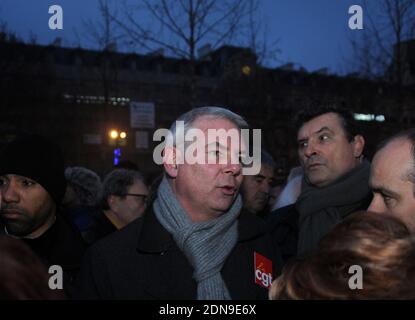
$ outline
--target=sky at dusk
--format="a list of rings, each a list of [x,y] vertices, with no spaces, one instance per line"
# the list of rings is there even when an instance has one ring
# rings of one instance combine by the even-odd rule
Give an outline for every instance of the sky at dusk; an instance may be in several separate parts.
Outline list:
[[[263,21],[267,21],[269,38],[273,40],[278,39],[279,57],[279,62],[275,62],[275,67],[284,63],[292,62],[311,71],[326,67],[332,72],[341,73],[347,68],[347,60],[351,55],[350,38],[365,30],[349,30],[348,23],[350,16],[348,12],[350,6],[357,4],[363,6],[362,0],[261,0]],[[79,43],[76,32],[81,36],[84,31],[82,27],[82,20],[98,18],[97,0],[0,0],[0,21],[6,22],[8,30],[16,32],[23,40],[28,40],[31,34],[35,35],[39,44],[50,44],[57,37],[63,38],[63,46],[75,46]],[[49,16],[48,7],[55,4],[60,5],[63,9],[64,30],[49,30],[48,25]],[[372,4],[377,0],[368,0]],[[362,10],[370,10],[364,6]]]

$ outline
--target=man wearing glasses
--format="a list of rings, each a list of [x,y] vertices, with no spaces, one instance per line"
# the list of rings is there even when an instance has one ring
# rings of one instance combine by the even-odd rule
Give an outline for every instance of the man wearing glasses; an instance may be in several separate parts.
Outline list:
[[[113,232],[122,228],[137,218],[141,217],[145,212],[147,205],[147,199],[149,191],[143,177],[138,171],[125,169],[115,169],[108,174],[104,180],[101,192],[101,206],[102,210],[95,215],[91,226],[84,236],[86,240],[90,244],[100,239]]]

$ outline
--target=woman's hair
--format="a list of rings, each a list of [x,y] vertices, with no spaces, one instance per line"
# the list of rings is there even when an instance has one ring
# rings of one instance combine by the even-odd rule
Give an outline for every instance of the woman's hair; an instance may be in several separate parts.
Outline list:
[[[411,236],[405,225],[397,219],[391,216],[367,212],[357,212],[339,224],[321,240],[319,248],[316,253],[306,258],[295,260],[286,265],[281,276],[275,280],[270,291],[270,299],[415,299],[415,236]],[[361,267],[362,273],[362,288],[355,288],[350,282],[354,283],[353,277]]]
[[[28,299],[32,300],[45,299],[63,299],[64,296],[61,290],[51,290],[48,285],[49,276],[45,267],[39,258],[20,240],[14,239],[8,236],[0,236],[0,250],[1,254],[0,263],[0,300],[24,300]]]

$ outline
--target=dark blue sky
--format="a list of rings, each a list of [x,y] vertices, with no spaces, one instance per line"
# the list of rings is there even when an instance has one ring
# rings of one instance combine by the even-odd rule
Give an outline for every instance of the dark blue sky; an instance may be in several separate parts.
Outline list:
[[[365,31],[357,30],[353,31],[348,28],[349,15],[348,10],[351,5],[358,4],[362,5],[362,0],[261,0],[270,36],[274,39],[279,39],[279,47],[281,51],[279,58],[281,62],[292,62],[300,64],[310,71],[325,67],[329,68],[331,72],[343,72],[347,69],[344,58],[350,57],[351,53],[349,38],[354,37],[360,32]],[[97,0],[0,0],[0,20],[6,22],[9,30],[15,31],[21,37],[27,41],[31,32],[37,36],[38,43],[45,44],[51,43],[57,37],[63,37],[65,47],[78,44],[74,30],[82,32],[82,20],[97,17]],[[49,15],[48,10],[49,6],[55,4],[62,5],[64,16],[64,31],[53,31],[48,28]],[[369,0],[372,4],[377,0]]]

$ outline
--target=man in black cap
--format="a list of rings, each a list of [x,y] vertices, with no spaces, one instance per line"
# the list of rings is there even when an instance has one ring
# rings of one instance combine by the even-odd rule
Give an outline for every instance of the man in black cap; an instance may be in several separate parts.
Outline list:
[[[78,270],[84,251],[84,244],[78,232],[58,211],[66,188],[64,173],[64,164],[61,151],[58,146],[39,136],[27,135],[19,138],[5,146],[0,155],[0,201],[1,205],[0,216],[0,221],[3,225],[0,232],[23,241],[42,259],[48,268],[53,265],[61,266],[63,273],[63,289],[69,294],[71,290],[71,284]]]

